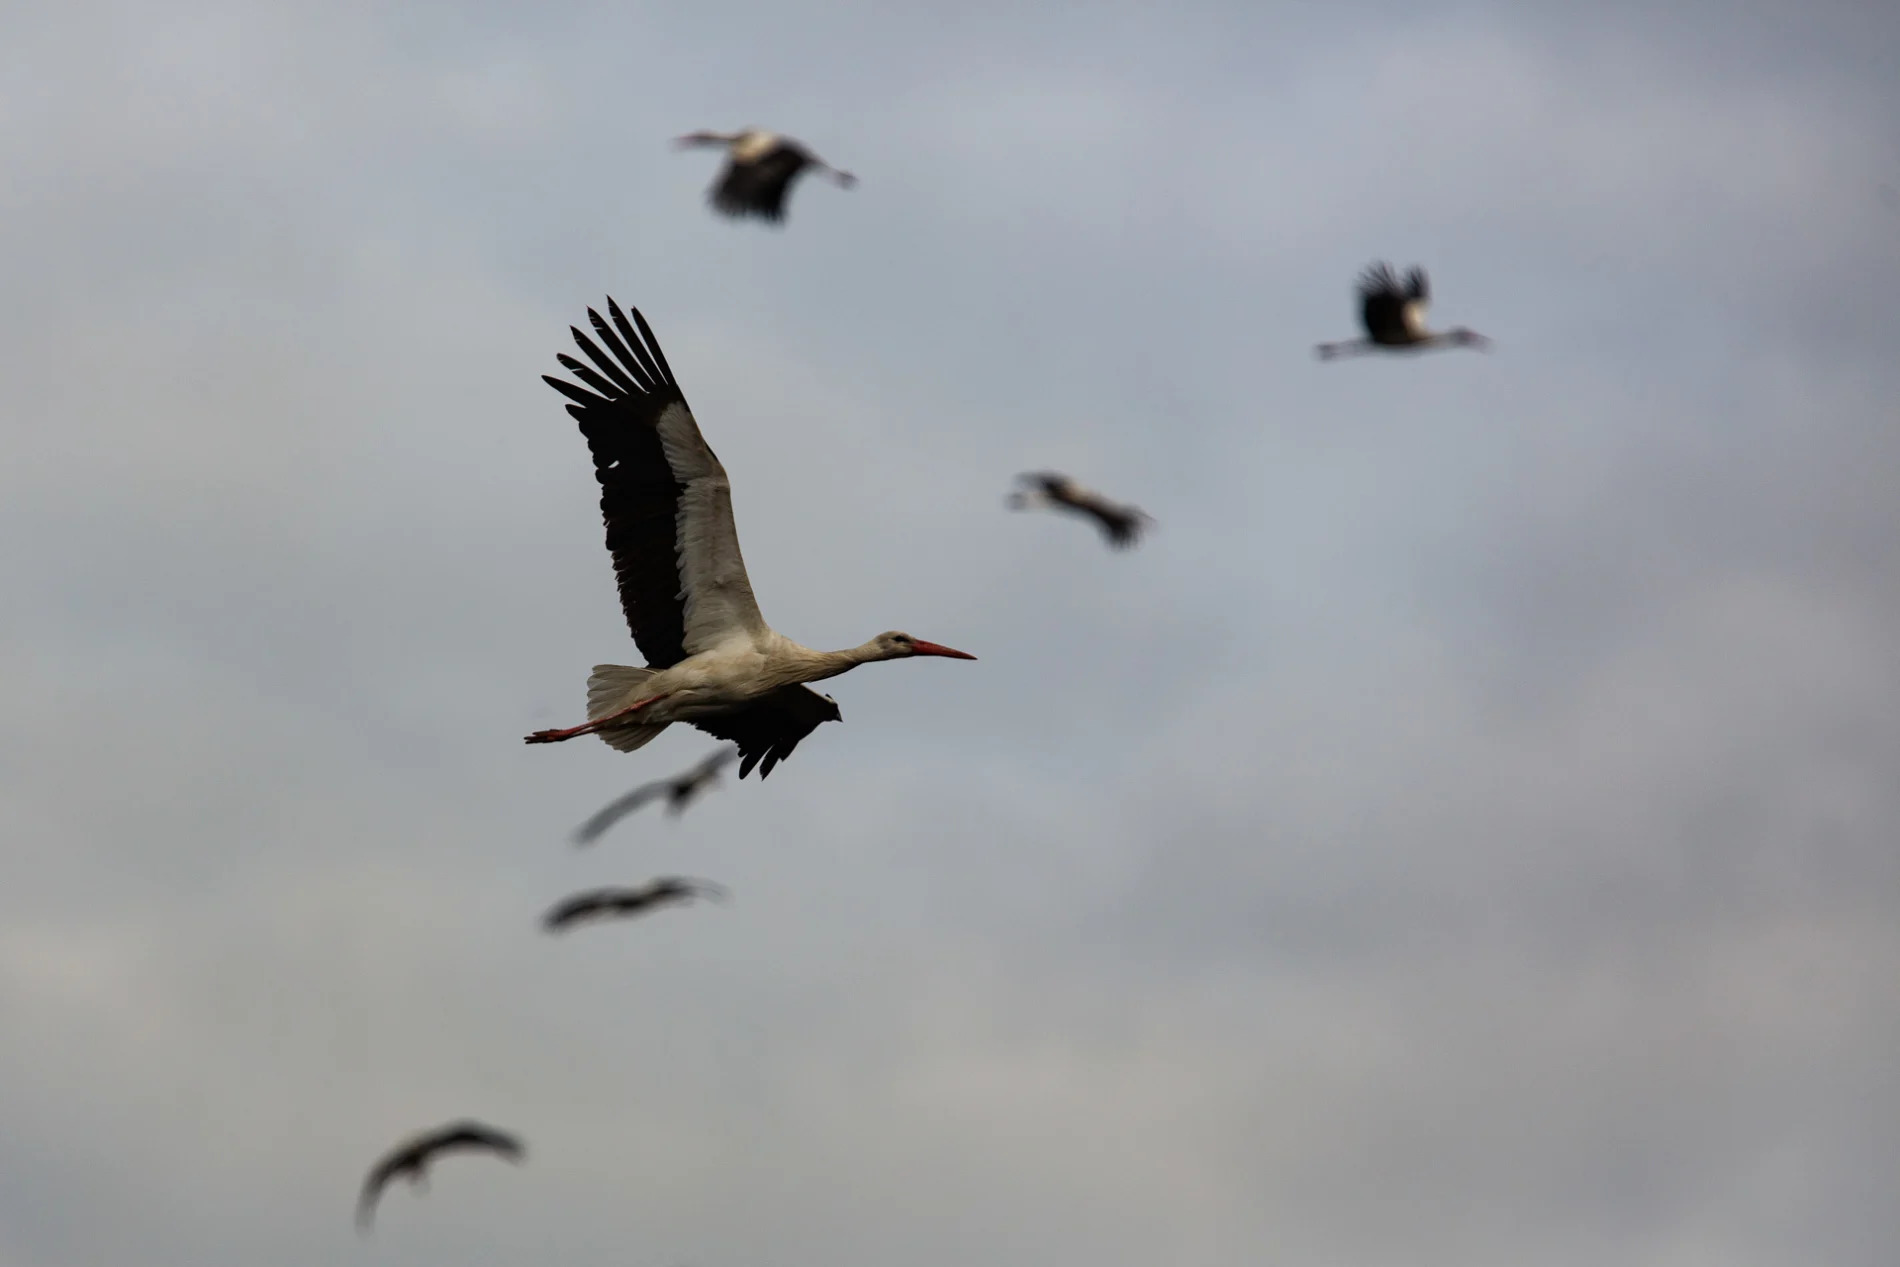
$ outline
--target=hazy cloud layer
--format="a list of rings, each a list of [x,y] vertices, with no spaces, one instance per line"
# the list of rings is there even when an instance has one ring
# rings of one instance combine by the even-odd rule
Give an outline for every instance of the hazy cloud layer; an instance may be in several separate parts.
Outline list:
[[[0,897],[0,1267],[568,1263],[1390,1265],[1413,1267],[1885,1267],[1900,1184],[1900,584],[1900,346],[1889,311],[1900,280],[1899,19],[1879,7],[1598,6],[1586,18],[1503,9],[933,6],[417,7],[98,3],[0,17],[0,382],[0,587],[0,820],[14,858]],[[674,823],[652,812],[578,854],[564,834],[604,801],[711,746],[684,732],[629,758],[596,744],[524,749],[526,730],[578,720],[588,666],[634,656],[615,605],[583,443],[540,376],[604,293],[644,309],[728,470],[756,591],[777,628],[827,647],[899,626],[982,659],[870,667],[835,684],[843,711],[766,784],[727,785]],[[701,201],[715,162],[665,149],[681,130],[781,126],[864,179],[856,191],[801,187],[784,233],[716,221]],[[1353,334],[1352,276],[1375,257],[1432,270],[1436,318],[1495,336],[1493,354],[1318,365],[1311,344]],[[398,1135],[466,1113],[522,1132],[529,1165],[445,1164],[426,1198],[392,1190],[367,1244],[349,1222],[360,1173]],[[666,872],[712,876],[734,901],[551,939],[534,921],[567,890]],[[1111,556],[1083,524],[1002,510],[1013,474],[1048,465],[1145,506],[1161,523],[1138,552]]]

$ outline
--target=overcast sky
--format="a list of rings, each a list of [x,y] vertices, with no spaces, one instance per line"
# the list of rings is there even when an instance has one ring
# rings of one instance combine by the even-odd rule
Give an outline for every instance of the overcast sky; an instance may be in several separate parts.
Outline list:
[[[899,4],[131,3],[76,2],[0,9],[0,837],[0,1267],[615,1264],[698,1267],[1890,1267],[1900,1230],[1900,346],[1900,13],[1890,5]],[[524,732],[581,720],[590,665],[638,659],[617,609],[584,442],[540,376],[607,293],[644,311],[725,467],[756,591],[775,628],[826,648],[899,627],[981,657],[868,666],[830,685],[843,709],[765,783],[728,781],[677,822],[651,810],[580,852],[565,834],[602,803],[711,749],[688,729],[627,757],[592,741],[524,748]],[[799,136],[863,183],[798,187],[784,231],[716,219],[703,203],[717,158],[668,150],[678,132],[758,123]],[[1356,334],[1352,279],[1375,258],[1431,270],[1435,319],[1491,334],[1494,351],[1319,364],[1311,345]],[[467,1114],[522,1133],[527,1166],[451,1158],[423,1197],[392,1189],[369,1240],[350,1221],[362,1171],[399,1136]],[[569,890],[674,872],[720,880],[734,900],[549,939],[537,917]],[[1047,466],[1144,506],[1160,524],[1136,552],[1112,555],[1084,523],[1002,509],[1014,474]]]

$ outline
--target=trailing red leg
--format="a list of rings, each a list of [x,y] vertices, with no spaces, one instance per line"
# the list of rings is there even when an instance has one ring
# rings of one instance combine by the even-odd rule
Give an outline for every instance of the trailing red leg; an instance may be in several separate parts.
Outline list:
[[[572,738],[594,733],[602,729],[625,721],[637,712],[666,697],[662,695],[649,697],[614,713],[570,728],[541,730],[526,736],[524,742],[531,744],[560,742]]]

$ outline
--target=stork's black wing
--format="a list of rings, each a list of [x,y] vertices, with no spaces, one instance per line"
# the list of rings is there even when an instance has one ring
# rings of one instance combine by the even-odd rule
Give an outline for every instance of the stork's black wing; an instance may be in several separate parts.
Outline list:
[[[1126,549],[1135,544],[1149,520],[1148,516],[1135,507],[1098,505],[1092,509],[1108,542],[1114,549]]]
[[[684,658],[684,607],[676,537],[681,486],[666,460],[657,429],[659,415],[671,404],[686,402],[658,346],[637,310],[633,314],[641,329],[637,334],[615,302],[608,298],[612,326],[590,307],[589,318],[600,343],[570,326],[575,341],[593,366],[561,353],[556,359],[592,391],[544,374],[544,381],[571,400],[567,407],[588,443],[602,490],[601,509],[623,609],[637,645],[651,668],[667,668]]]
[[[762,761],[761,778],[767,777],[778,762],[786,759],[802,739],[825,721],[841,721],[841,713],[834,700],[803,685],[783,687],[762,697],[743,710],[692,721],[696,727],[716,737],[736,743],[742,761],[738,777],[743,778]]]
[[[787,195],[792,182],[809,163],[809,157],[797,146],[782,142],[761,157],[746,161],[730,161],[709,193],[709,201],[716,210],[730,217],[754,216],[773,222],[783,221]]]
[[[397,1149],[379,1161],[367,1176],[361,1189],[357,1205],[356,1219],[359,1230],[367,1231],[372,1223],[375,1209],[384,1188],[398,1175],[414,1167],[423,1155],[422,1151],[412,1146]]]
[[[603,909],[599,894],[589,892],[564,899],[546,912],[543,918],[543,928],[549,932],[559,932],[569,924],[588,917]]]
[[[1408,294],[1389,264],[1380,261],[1369,267],[1362,275],[1358,283],[1362,322],[1369,335],[1377,342],[1384,336],[1402,336],[1406,331],[1403,311]]]
[[[618,914],[627,909],[628,897],[639,898],[638,891],[622,889],[598,889],[575,894],[563,900],[548,911],[543,920],[544,926],[548,932],[559,932],[568,925],[597,915]]]
[[[603,834],[621,819],[668,791],[671,785],[669,781],[654,781],[637,787],[599,810],[574,832],[573,839],[576,844],[589,844]]]
[[[431,1153],[455,1149],[492,1151],[510,1160],[519,1160],[523,1154],[523,1146],[518,1138],[508,1133],[469,1120],[446,1128],[430,1140]]]
[[[704,758],[684,777],[696,783],[702,783],[713,778],[737,757],[737,752],[732,748],[722,746]]]
[[[1037,489],[1049,498],[1056,498],[1061,496],[1072,487],[1072,482],[1068,476],[1057,472],[1043,471],[1026,473],[1018,477],[1021,482]]]
[[[520,1161],[524,1151],[521,1142],[514,1136],[471,1120],[463,1120],[415,1136],[392,1149],[371,1171],[364,1183],[358,1202],[357,1217],[359,1228],[366,1231],[383,1188],[398,1175],[411,1171],[420,1172],[434,1156],[444,1151],[458,1149],[478,1149],[495,1152],[511,1161]]]
[[[1360,276],[1357,287],[1362,298],[1381,296],[1404,297],[1404,290],[1395,271],[1389,263],[1380,261],[1369,266]]]

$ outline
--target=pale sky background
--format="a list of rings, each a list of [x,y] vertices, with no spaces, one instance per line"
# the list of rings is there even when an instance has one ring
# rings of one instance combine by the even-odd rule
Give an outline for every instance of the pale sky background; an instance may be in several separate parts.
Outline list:
[[[0,1267],[603,1264],[716,1267],[1891,1267],[1900,1235],[1900,355],[1900,9],[1888,4],[1260,5],[290,3],[124,2],[0,9],[0,681],[0,1019]],[[525,731],[580,720],[589,665],[628,659],[583,440],[540,375],[606,293],[644,310],[727,469],[758,597],[776,628],[823,647],[899,626],[982,658],[867,666],[830,686],[844,710],[766,782],[727,783],[677,823],[648,812],[581,853],[565,834],[603,802],[713,746],[682,730],[629,758],[592,742],[526,749]],[[797,188],[784,232],[717,220],[702,203],[716,159],[670,152],[673,134],[756,123],[791,132],[863,183]],[[1431,270],[1437,320],[1492,334],[1495,351],[1320,365],[1311,344],[1356,334],[1352,278],[1374,258]],[[392,1189],[366,1242],[350,1222],[362,1170],[402,1134],[465,1114],[522,1132],[528,1165],[450,1159],[423,1199]],[[721,880],[734,901],[548,939],[537,917],[571,889],[673,872]],[[1147,507],[1160,526],[1137,552],[1111,555],[1084,523],[1002,510],[1014,474],[1048,465]]]

